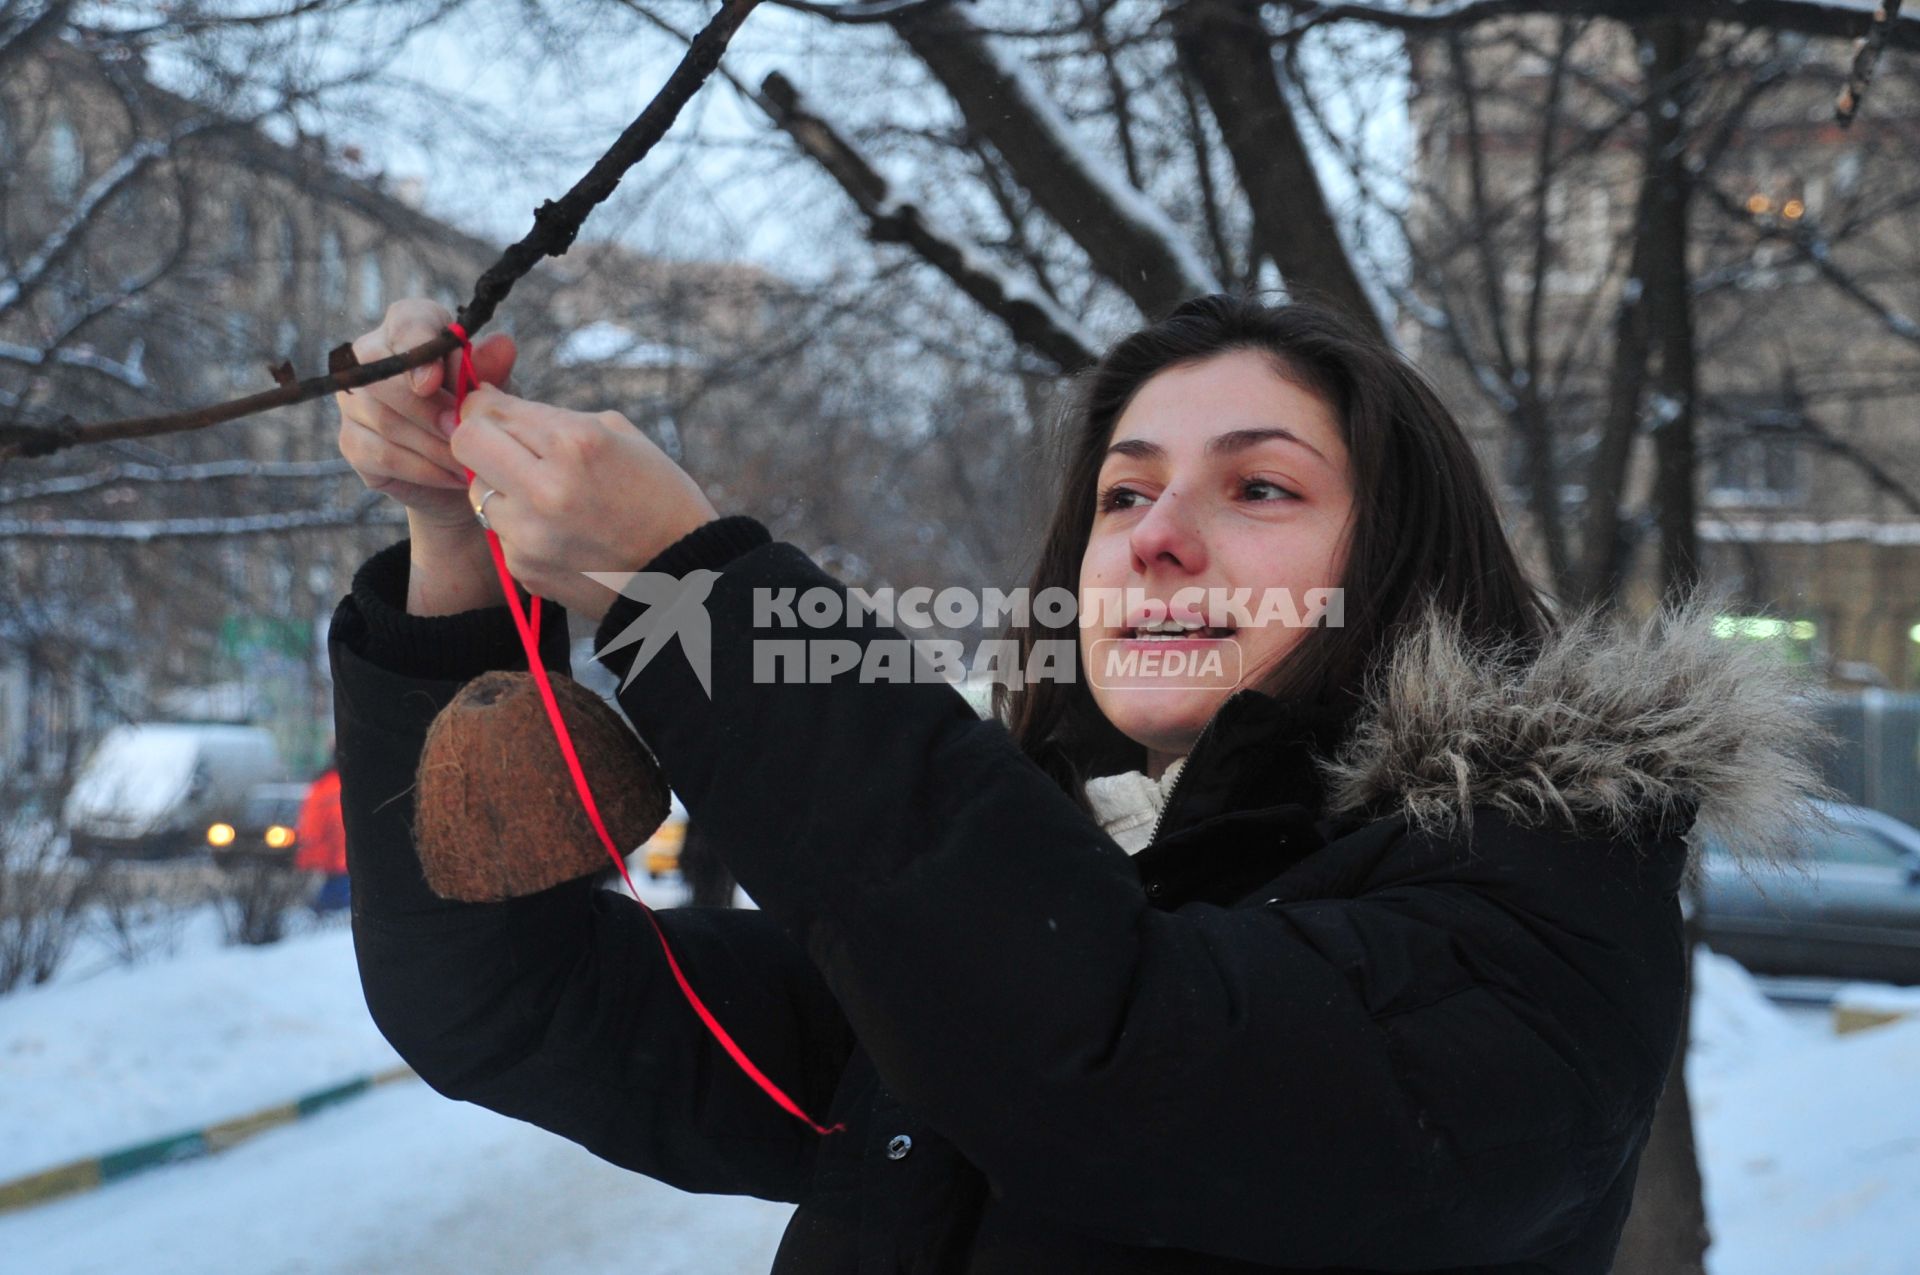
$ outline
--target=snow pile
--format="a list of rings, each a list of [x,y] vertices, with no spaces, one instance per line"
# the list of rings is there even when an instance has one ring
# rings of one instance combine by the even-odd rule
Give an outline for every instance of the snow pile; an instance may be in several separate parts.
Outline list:
[[[1703,949],[1695,970],[1695,1052],[1689,1055],[1688,1074],[1714,1244],[1707,1259],[1711,1275],[1802,1275],[1816,1270],[1853,1275],[1912,1275],[1920,1245],[1920,1108],[1913,1091],[1920,1074],[1920,1020],[1910,1020],[1840,1036],[1820,1037],[1796,1033],[1779,1010],[1766,1003],[1740,965]]]
[[[1750,974],[1738,962],[1699,946],[1694,965],[1688,1067],[1689,1082],[1697,1088],[1751,1064],[1807,1043],[1806,1033],[1767,998]]]
[[[1835,990],[1833,1001],[1835,1010],[1853,1010],[1861,1013],[1920,1016],[1920,987],[1903,987],[1865,983],[1849,983]]]

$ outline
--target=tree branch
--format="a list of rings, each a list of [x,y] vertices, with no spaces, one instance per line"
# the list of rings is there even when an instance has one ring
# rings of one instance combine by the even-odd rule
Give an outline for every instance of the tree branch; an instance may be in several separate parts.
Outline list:
[[[1145,315],[1156,318],[1191,297],[1219,290],[1220,284],[1209,265],[1168,215],[1079,140],[1067,119],[1027,66],[995,47],[991,37],[956,6],[912,7],[892,19],[892,25],[952,98],[975,132],[993,145],[1040,207],[1084,250],[1095,270],[1129,296]]]
[[[1064,372],[1074,371],[1095,361],[1095,344],[1074,319],[1033,287],[1001,270],[973,245],[933,229],[916,206],[897,197],[883,176],[823,119],[810,111],[795,87],[777,72],[764,80],[760,100],[776,123],[843,188],[869,220],[869,233],[876,241],[904,243],[943,273],[980,306],[1001,320],[1018,342],[1045,356]]]
[[[1385,337],[1383,325],[1354,268],[1291,109],[1281,89],[1273,51],[1262,36],[1258,0],[1188,0],[1172,12],[1176,48],[1208,102],[1251,207],[1258,250],[1274,262],[1291,293],[1316,296]]]
[[[761,0],[728,0],[694,40],[667,82],[618,140],[565,195],[536,209],[533,229],[479,277],[471,300],[459,310],[458,321],[471,337],[484,327],[514,285],[543,257],[565,255],[591,211],[612,193],[626,172],[641,160],[665,134],[684,106],[712,74],[733,34]],[[371,384],[443,358],[459,346],[451,331],[432,340],[373,364],[357,364],[349,344],[338,345],[329,356],[329,374],[296,381],[287,367],[285,382],[276,389],[193,410],[84,425],[65,421],[41,428],[0,425],[0,460],[43,455],[76,445],[189,431]]]
[[[1868,34],[1857,43],[1847,85],[1843,89],[1836,103],[1836,117],[1843,127],[1850,126],[1857,113],[1861,101],[1900,14],[1903,0],[1881,0]]]
[[[63,25],[74,6],[75,0],[48,0],[38,12],[16,20],[16,12],[24,12],[24,6],[18,11],[12,4],[0,9],[0,79],[6,78],[12,64],[31,52]]]

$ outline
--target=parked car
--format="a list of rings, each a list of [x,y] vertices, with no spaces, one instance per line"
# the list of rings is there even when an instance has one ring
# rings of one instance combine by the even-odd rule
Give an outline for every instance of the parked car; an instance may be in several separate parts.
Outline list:
[[[239,809],[207,825],[205,840],[216,866],[229,870],[249,865],[292,866],[296,849],[298,816],[309,785],[277,782],[257,785],[250,789]]]
[[[1706,945],[1761,974],[1920,984],[1920,830],[1884,814],[1859,806],[1821,803],[1836,827],[1807,848],[1806,868],[1739,867],[1725,846],[1710,840],[1705,844],[1701,888],[1690,901]]]
[[[685,842],[687,812],[677,796],[670,793],[670,810],[665,820],[634,857],[638,857],[649,878],[655,880],[680,870],[680,854]]]
[[[67,797],[63,812],[73,855],[86,858],[166,858],[201,852],[209,825],[240,809],[255,784],[285,779],[285,769],[272,733],[261,727],[219,724],[141,723],[113,727],[89,757]]]

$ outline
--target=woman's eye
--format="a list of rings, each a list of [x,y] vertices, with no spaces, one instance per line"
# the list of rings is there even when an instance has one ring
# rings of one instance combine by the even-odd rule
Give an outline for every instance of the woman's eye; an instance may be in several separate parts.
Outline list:
[[[1297,494],[1271,481],[1257,478],[1246,480],[1242,487],[1242,495],[1258,501],[1266,501],[1298,499]]]
[[[1140,492],[1125,487],[1116,486],[1108,488],[1099,495],[1098,508],[1103,513],[1133,507],[1131,501],[1135,498],[1145,499]]]

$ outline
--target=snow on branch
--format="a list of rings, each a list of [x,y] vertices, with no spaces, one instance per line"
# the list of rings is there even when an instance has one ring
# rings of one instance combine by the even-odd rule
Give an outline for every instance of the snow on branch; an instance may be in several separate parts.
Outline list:
[[[83,344],[44,350],[0,339],[0,361],[38,368],[52,364],[57,366],[84,369],[101,373],[129,389],[146,390],[153,388],[138,355],[142,349],[136,341],[135,350],[125,360],[116,360],[101,354],[91,346]]]
[[[74,0],[45,0],[36,8],[20,3],[0,4],[0,72],[5,72],[12,63],[25,55],[54,33],[66,20],[74,5]]]
[[[343,459],[312,461],[282,461],[226,460],[171,465],[123,464],[99,470],[0,487],[0,504],[76,494],[105,487],[136,483],[161,483],[196,482],[228,478],[305,479],[341,476],[351,472],[351,466]]]
[[[347,508],[290,511],[236,516],[142,520],[60,519],[0,519],[0,540],[47,539],[148,543],[161,540],[227,537],[294,532],[320,528],[403,525],[405,516],[382,498]]]
[[[1197,248],[1167,214],[1083,141],[1031,69],[997,45],[992,36],[955,5],[912,9],[893,19],[892,25],[951,96],[969,124],[1004,159],[1037,204],[1085,250],[1094,268],[1128,295],[1146,315],[1156,318],[1190,297],[1219,291],[1222,285]]]
[[[81,233],[90,224],[110,198],[131,183],[156,162],[169,155],[178,144],[218,123],[217,119],[201,118],[173,131],[167,137],[147,139],[132,146],[90,184],[59,223],[29,252],[16,272],[0,279],[0,317],[23,302],[72,248]]]
[[[933,227],[919,207],[896,196],[886,178],[823,118],[812,110],[792,83],[777,72],[765,77],[761,89],[762,106],[802,149],[834,178],[868,219],[870,237],[879,242],[902,242],[939,270],[974,301],[1004,323],[1016,340],[1052,361],[1062,372],[1072,372],[1097,360],[1096,343],[1071,315],[1029,282],[1007,270],[972,243]]]

